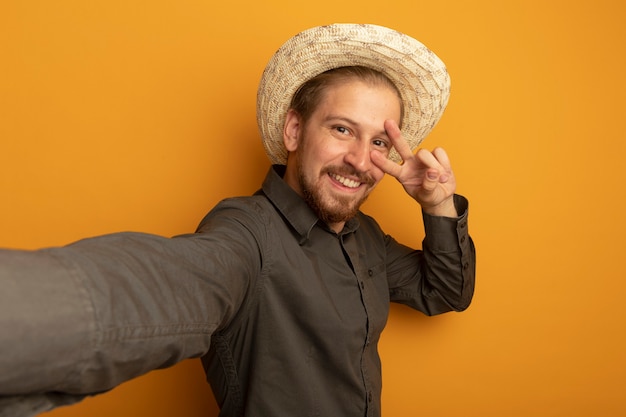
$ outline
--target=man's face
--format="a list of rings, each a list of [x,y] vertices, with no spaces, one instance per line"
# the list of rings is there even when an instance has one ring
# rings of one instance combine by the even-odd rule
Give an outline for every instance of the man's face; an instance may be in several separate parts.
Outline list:
[[[370,159],[371,152],[376,151],[387,155],[392,144],[384,129],[384,121],[390,119],[400,122],[400,101],[396,93],[388,86],[366,84],[358,80],[353,80],[328,87],[319,104],[304,126],[295,112],[288,113],[285,127],[285,144],[289,153],[285,179],[309,204],[323,221],[339,232],[345,222],[355,215],[361,205],[384,174]]]

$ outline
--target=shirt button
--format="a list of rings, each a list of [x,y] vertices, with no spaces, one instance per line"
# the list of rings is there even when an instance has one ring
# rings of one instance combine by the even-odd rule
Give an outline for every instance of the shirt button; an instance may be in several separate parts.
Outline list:
[[[368,271],[368,274],[370,277],[373,276],[373,272],[370,268]]]
[[[466,228],[467,227],[467,223],[468,222],[465,221],[461,222],[459,226],[462,228]]]
[[[464,243],[466,239],[466,236],[462,236],[460,240],[461,243]]]
[[[368,402],[371,403],[373,399],[373,396],[371,390],[368,394]]]
[[[360,281],[360,285],[361,289],[364,289],[365,286],[363,281]]]

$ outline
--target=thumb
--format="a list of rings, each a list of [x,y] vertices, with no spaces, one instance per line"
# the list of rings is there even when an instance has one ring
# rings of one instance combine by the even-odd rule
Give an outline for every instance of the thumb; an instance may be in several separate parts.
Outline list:
[[[400,175],[402,167],[398,164],[390,160],[384,155],[378,151],[371,151],[370,157],[373,163],[380,169],[384,172],[396,178],[398,178]]]

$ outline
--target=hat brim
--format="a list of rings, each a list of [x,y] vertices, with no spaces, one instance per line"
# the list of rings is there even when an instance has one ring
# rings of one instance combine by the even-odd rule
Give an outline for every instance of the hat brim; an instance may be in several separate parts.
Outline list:
[[[257,96],[257,122],[266,152],[272,164],[286,164],[287,152],[283,143],[283,125],[294,93],[306,81],[328,70],[346,66],[364,66],[383,72],[398,88],[404,104],[404,116],[401,131],[411,150],[415,150],[439,121],[448,102],[450,90],[450,79],[444,64],[435,54],[418,41],[402,33],[382,26],[367,24],[334,24],[309,29],[297,34],[280,47],[267,64],[260,81]],[[401,160],[400,155],[392,148],[388,158],[397,162]]]

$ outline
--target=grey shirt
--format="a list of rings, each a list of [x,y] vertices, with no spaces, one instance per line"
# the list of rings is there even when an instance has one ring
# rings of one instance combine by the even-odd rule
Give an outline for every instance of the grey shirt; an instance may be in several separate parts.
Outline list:
[[[281,178],[283,167],[273,167],[255,196],[227,199],[215,207],[201,223],[196,233],[169,239],[146,234],[123,233],[87,239],[68,246],[31,252],[0,250],[0,279],[3,286],[21,297],[0,296],[0,393],[22,404],[47,398],[53,406],[112,388],[122,382],[156,368],[168,366],[186,358],[201,357],[223,416],[380,416],[381,368],[376,346],[387,319],[390,301],[401,302],[429,315],[467,308],[474,288],[475,251],[467,232],[467,200],[454,196],[460,218],[454,219],[423,215],[426,233],[422,251],[410,249],[384,234],[373,219],[361,213],[347,223],[341,233],[335,233],[319,220],[306,204]],[[3,331],[9,323],[21,327],[18,334]]]

